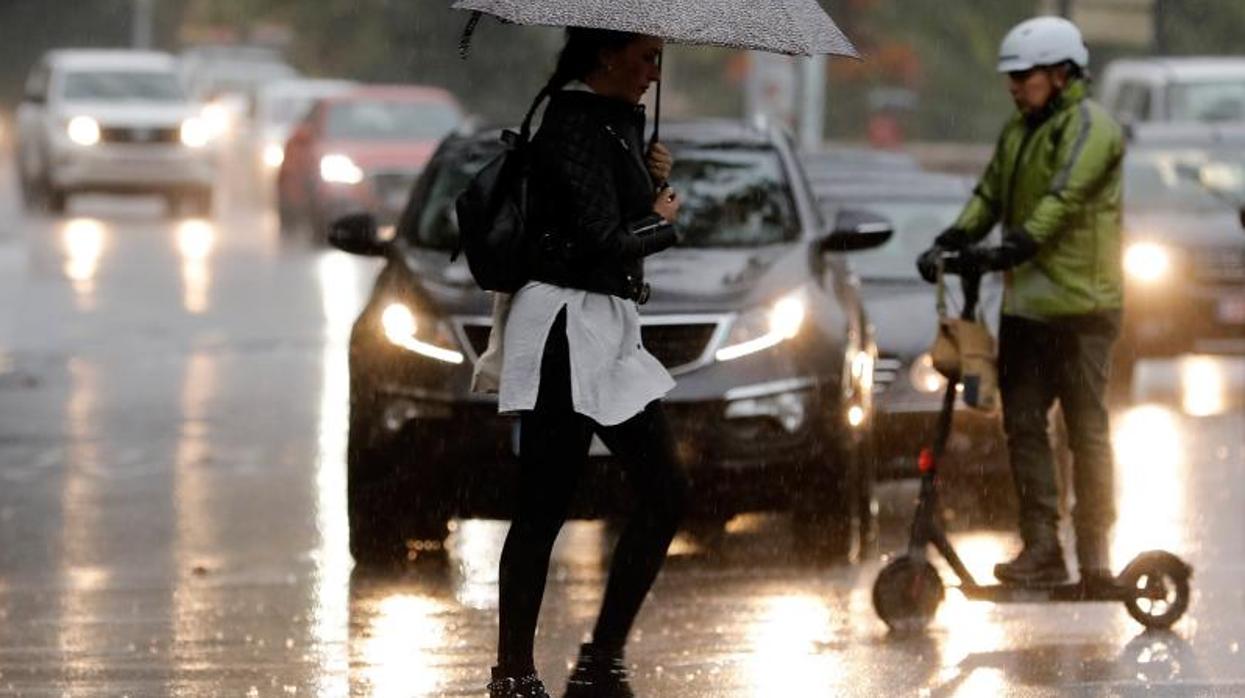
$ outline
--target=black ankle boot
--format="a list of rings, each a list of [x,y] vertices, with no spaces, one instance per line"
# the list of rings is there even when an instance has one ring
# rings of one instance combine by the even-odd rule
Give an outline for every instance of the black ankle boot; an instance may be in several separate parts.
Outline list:
[[[488,684],[489,698],[551,698],[535,672],[519,677],[503,675],[496,666],[492,671],[492,681]]]
[[[1068,574],[1064,560],[1062,549],[1057,539],[1051,538],[1025,544],[1024,548],[1014,560],[996,565],[994,571],[996,578],[1003,583],[1020,586],[1047,585],[1065,583],[1068,579]]]
[[[598,650],[590,644],[581,645],[578,661],[568,680],[565,698],[636,698],[628,682],[628,673],[621,652],[611,652]]]

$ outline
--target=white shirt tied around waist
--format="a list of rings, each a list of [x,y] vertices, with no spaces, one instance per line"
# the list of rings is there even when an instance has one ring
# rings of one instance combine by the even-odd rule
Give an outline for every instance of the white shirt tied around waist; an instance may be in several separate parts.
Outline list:
[[[643,347],[639,314],[635,302],[614,296],[530,281],[511,298],[500,341],[501,367],[499,386],[499,413],[530,410],[535,407],[540,388],[541,365],[550,330],[560,312],[565,308],[571,379],[569,387],[575,411],[604,426],[617,425],[638,414],[651,402],[666,395],[676,384],[667,370]]]

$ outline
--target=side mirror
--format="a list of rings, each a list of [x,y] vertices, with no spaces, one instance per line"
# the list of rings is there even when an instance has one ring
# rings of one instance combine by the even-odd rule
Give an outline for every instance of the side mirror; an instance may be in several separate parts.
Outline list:
[[[837,214],[832,231],[818,242],[820,252],[849,252],[876,248],[889,241],[894,232],[892,223],[886,218],[872,212],[852,209],[844,209]]]
[[[333,246],[348,253],[365,256],[385,256],[389,248],[389,242],[383,238],[375,217],[370,213],[360,212],[345,215],[333,221],[328,232],[328,242]]]
[[[1239,211],[1239,219],[1243,229],[1245,227],[1245,208],[1241,208]]]

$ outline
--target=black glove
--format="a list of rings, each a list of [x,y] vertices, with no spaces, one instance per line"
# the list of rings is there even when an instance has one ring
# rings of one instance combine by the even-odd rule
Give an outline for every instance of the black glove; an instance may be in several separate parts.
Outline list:
[[[935,238],[934,245],[946,251],[959,251],[971,245],[973,241],[967,232],[961,229],[952,227],[945,230]]]
[[[922,279],[931,284],[936,283],[938,267],[945,251],[936,244],[924,252],[917,258],[916,263],[917,269]]]
[[[946,259],[945,272],[963,276],[1009,270],[1031,259],[1037,254],[1039,247],[1032,237],[1022,229],[1015,229],[1004,234],[1000,245],[994,247],[970,246],[960,250],[959,255]]]
[[[945,273],[963,276],[979,276],[992,270],[993,258],[992,252],[998,248],[989,248],[982,246],[971,246],[963,249],[956,254],[946,258],[944,267]]]

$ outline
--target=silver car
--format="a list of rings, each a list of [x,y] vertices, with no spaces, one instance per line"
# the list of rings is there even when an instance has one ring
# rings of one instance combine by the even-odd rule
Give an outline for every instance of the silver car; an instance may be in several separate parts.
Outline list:
[[[25,96],[17,114],[17,150],[21,186],[27,205],[43,205],[54,214],[63,212],[71,195],[83,192],[159,194],[167,198],[171,210],[206,216],[211,211],[216,162],[210,129],[200,115],[200,107],[189,98],[180,80],[177,59],[165,53],[122,50],[59,50],[48,53],[33,69],[27,81]]]

